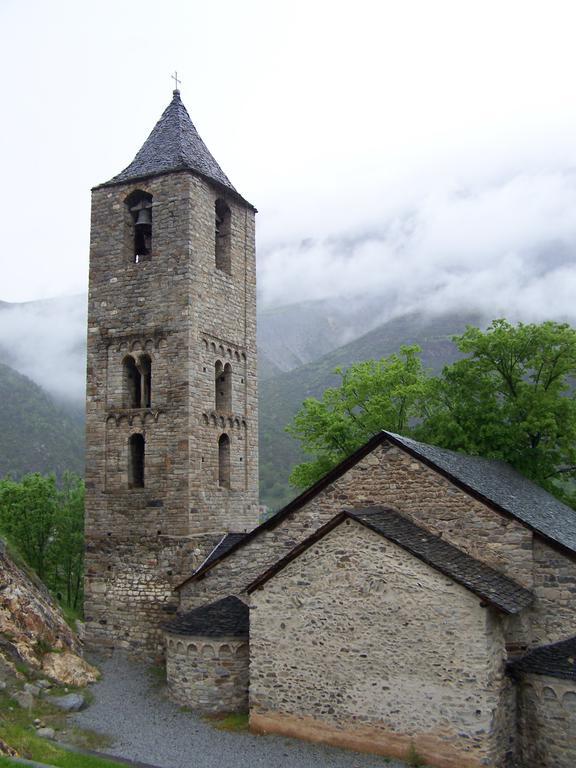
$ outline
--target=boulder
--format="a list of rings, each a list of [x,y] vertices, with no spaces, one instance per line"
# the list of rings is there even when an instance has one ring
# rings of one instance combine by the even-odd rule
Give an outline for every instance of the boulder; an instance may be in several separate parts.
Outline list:
[[[36,734],[41,737],[46,739],[55,740],[55,730],[50,727],[43,727],[36,730]]]
[[[77,687],[84,687],[89,683],[94,682],[99,678],[99,674],[98,670],[73,652],[66,651],[61,653],[48,653],[44,655],[42,663],[43,672],[49,677],[61,684]]]
[[[50,703],[56,706],[66,712],[75,712],[79,711],[84,707],[85,703],[84,697],[80,694],[75,693],[71,693],[61,697],[53,697],[49,699]]]
[[[25,683],[23,689],[26,692],[31,694],[32,696],[36,697],[40,695],[41,691],[40,687],[36,685],[29,683]]]
[[[26,691],[18,691],[12,694],[12,699],[17,702],[19,706],[25,709],[31,709],[34,704],[34,696],[30,693]]]

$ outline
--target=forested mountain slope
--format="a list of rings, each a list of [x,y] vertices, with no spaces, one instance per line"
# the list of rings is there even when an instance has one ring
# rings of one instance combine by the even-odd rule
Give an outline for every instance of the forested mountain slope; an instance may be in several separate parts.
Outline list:
[[[418,344],[422,349],[422,359],[425,366],[435,373],[457,358],[457,350],[450,338],[464,331],[467,325],[487,325],[480,315],[451,314],[428,317],[418,314],[410,314],[389,321],[350,343],[333,350],[316,361],[260,382],[260,482],[261,502],[276,509],[297,493],[288,487],[288,478],[292,466],[302,460],[298,443],[285,432],[286,425],[290,422],[306,397],[320,397],[325,388],[339,384],[339,377],[333,373],[336,367],[348,367],[351,363],[373,358],[378,359],[398,351],[402,345]]]
[[[28,472],[36,472],[61,474],[68,469],[82,474],[84,470],[84,430],[82,416],[57,404],[43,389],[26,377],[0,362],[0,477],[10,473],[17,477]]]

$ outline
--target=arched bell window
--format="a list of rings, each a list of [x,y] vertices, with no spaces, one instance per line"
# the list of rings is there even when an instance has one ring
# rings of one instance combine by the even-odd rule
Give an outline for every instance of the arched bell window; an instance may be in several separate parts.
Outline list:
[[[143,434],[134,434],[130,436],[128,446],[128,482],[129,488],[139,488],[144,487],[145,467],[145,442]]]
[[[221,488],[230,488],[230,440],[227,434],[223,433],[218,440],[218,483]]]
[[[231,274],[231,212],[229,207],[223,199],[219,198],[215,203],[215,265],[218,270]]]
[[[153,214],[152,203],[153,199],[151,194],[138,190],[129,195],[126,199],[126,203],[129,213],[129,222],[131,229],[132,253],[132,259],[134,263],[138,263],[150,257],[152,250],[152,218]]]

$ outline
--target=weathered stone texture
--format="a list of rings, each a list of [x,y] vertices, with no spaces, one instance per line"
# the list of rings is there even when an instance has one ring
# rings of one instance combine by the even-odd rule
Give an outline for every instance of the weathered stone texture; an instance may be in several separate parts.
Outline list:
[[[431,765],[459,768],[484,765],[501,766],[512,745],[498,727],[496,716],[504,688],[504,638],[498,614],[482,606],[478,597],[394,544],[356,522],[348,521],[332,530],[252,594],[250,641],[251,645],[251,672],[250,695],[251,721],[256,728],[284,731],[299,718],[307,720],[307,727],[291,734],[310,736],[311,721],[317,721],[321,738],[341,743],[348,733],[354,741],[360,733],[372,751],[405,758],[411,743]]]
[[[519,688],[519,764],[524,768],[573,768],[576,764],[576,682],[538,675],[526,674],[521,677]]]
[[[240,639],[236,637],[224,637],[212,638],[170,634],[167,638],[167,680],[170,696],[179,703],[191,707],[198,712],[209,714],[235,712],[246,712],[248,708],[249,664],[249,648],[247,639]]]
[[[190,572],[224,532],[250,530],[258,521],[258,493],[254,211],[232,195],[227,201],[231,211],[231,275],[215,269],[215,200],[222,195],[191,172],[176,172],[141,181],[97,188],[93,191],[91,234],[88,344],[86,484],[87,488],[87,553],[86,608],[88,641],[157,651],[161,645],[157,624],[175,604],[172,586]],[[152,195],[152,252],[138,263],[133,262],[133,223],[125,201],[136,189]],[[122,362],[130,354],[138,364],[143,354],[151,357],[151,407],[128,408],[123,387]],[[230,363],[233,373],[233,395],[231,412],[215,412],[215,359]],[[129,436],[141,434],[145,441],[145,487],[129,488]],[[224,432],[230,436],[231,488],[218,485],[218,439]]]
[[[410,519],[531,590],[536,597],[533,609],[506,621],[507,641],[515,645],[534,645],[555,641],[575,633],[576,623],[576,581],[576,563],[537,537],[519,521],[508,517],[475,499],[426,465],[397,448],[384,444],[366,457],[308,503],[288,516],[274,528],[266,530],[207,572],[202,580],[188,583],[180,591],[182,608],[186,610],[224,595],[238,593],[255,578],[288,552],[293,546],[329,520],[342,509],[376,505],[391,506]],[[558,600],[558,610],[552,608]]]

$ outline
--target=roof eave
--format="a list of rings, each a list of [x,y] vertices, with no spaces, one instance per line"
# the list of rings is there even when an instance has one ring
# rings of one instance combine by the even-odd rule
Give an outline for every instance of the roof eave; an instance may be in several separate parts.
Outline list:
[[[234,189],[224,184],[201,172],[184,165],[169,169],[122,179],[114,178],[106,182],[101,183],[93,187],[91,191],[112,187],[126,185],[130,185],[150,179],[177,173],[189,173],[202,179],[224,195],[232,198],[251,209],[254,213],[258,212],[256,208],[239,193]]]

